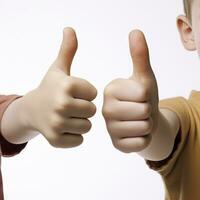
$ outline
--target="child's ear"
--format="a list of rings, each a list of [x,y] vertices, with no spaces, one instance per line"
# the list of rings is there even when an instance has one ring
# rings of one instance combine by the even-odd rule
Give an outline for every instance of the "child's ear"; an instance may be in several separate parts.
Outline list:
[[[182,15],[181,15],[177,17],[177,25],[180,35],[183,45],[184,46],[186,50],[192,51],[196,50],[196,48],[194,36],[191,23],[189,21],[186,16]]]

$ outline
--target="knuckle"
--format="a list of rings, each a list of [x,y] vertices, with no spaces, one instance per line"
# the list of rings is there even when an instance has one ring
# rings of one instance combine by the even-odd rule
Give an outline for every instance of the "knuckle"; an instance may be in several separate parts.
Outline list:
[[[72,108],[73,104],[73,103],[72,99],[68,98],[65,98],[61,103],[60,105],[63,107],[64,107],[65,111],[67,108],[67,110]]]
[[[116,89],[118,89],[118,86],[122,80],[123,79],[117,78],[119,79],[116,79],[112,81],[105,87],[104,91],[104,95],[107,96],[113,96],[113,94],[114,94]]]
[[[117,78],[113,80],[109,83],[111,84],[116,85],[122,84],[120,83],[125,82],[128,80],[126,79],[121,78]]]
[[[104,96],[112,96],[114,89],[113,83],[112,85],[111,83],[107,85],[104,90]]]
[[[106,117],[106,119],[113,118],[111,117],[115,114],[114,113],[113,109],[109,106],[104,106],[102,110],[102,113],[105,119]]]
[[[76,81],[71,78],[72,79],[66,80],[68,81],[63,81],[63,86],[64,90],[66,93],[70,93],[75,90],[76,86]]]
[[[55,110],[59,112],[64,111],[66,111],[72,108],[72,100],[71,102],[70,98],[64,97],[62,96],[57,99],[57,103],[55,107]]]
[[[60,144],[58,136],[54,134],[51,135],[51,136],[47,138],[50,145],[56,148],[59,148],[60,146]]]
[[[50,120],[50,127],[54,130],[59,130],[61,126],[62,128],[63,125],[63,120],[61,120],[61,118],[56,115],[57,116],[53,115]]]
[[[90,82],[83,78],[79,77],[77,78],[75,78],[75,80],[80,82],[81,84],[89,86],[91,85]]]

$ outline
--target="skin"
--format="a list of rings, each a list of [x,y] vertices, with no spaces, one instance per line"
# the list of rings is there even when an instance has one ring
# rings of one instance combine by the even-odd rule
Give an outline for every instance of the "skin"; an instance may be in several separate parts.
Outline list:
[[[11,143],[18,144],[26,142],[39,134],[42,134],[52,146],[59,148],[68,148],[80,145],[83,141],[83,135],[89,131],[92,125],[88,118],[92,117],[96,111],[96,107],[92,102],[95,98],[97,94],[95,87],[85,80],[80,78],[71,76],[70,71],[71,65],[78,46],[76,35],[74,30],[70,28],[65,28],[63,32],[63,41],[58,56],[50,68],[37,88],[29,92],[22,97],[17,99],[10,104],[4,113],[1,124],[1,130],[4,137]]]
[[[19,144],[27,141],[39,134],[43,134],[52,145],[56,147],[72,147],[81,144],[83,140],[82,134],[90,130],[91,124],[87,119],[95,114],[96,108],[91,102],[96,96],[96,89],[91,84],[84,80],[70,76],[70,68],[77,46],[77,40],[73,29],[65,29],[63,43],[58,57],[49,70],[38,88],[28,93],[23,97],[12,102],[4,113],[1,125],[2,135],[9,141],[16,144]],[[158,105],[159,99],[156,78],[150,65],[148,49],[143,32],[136,30],[130,33],[130,51],[134,66],[133,74],[127,79],[117,79],[108,84],[104,92],[104,102],[102,112],[105,119],[106,125],[114,146],[122,152],[137,152],[146,159],[158,161],[167,158],[172,151],[175,138],[180,127],[179,120],[175,113],[167,109],[159,109]],[[183,45],[188,50],[192,51],[196,50],[200,56],[200,16],[199,1],[194,1],[192,8],[192,23],[183,15],[178,16],[177,21],[177,25]],[[82,93],[79,87],[84,87],[86,93]],[[74,123],[67,123],[72,119]],[[71,128],[69,124],[73,124]]]
[[[104,101],[102,111],[108,131],[114,146],[119,150],[126,153],[136,152],[144,158],[153,161],[158,161],[166,159],[171,153],[173,149],[175,139],[180,128],[180,123],[177,115],[173,112],[167,109],[162,109],[158,107],[159,97],[159,93],[156,78],[154,74],[150,63],[148,47],[143,33],[139,30],[135,30],[130,33],[129,40],[130,52],[133,63],[133,73],[129,78],[125,79],[120,78],[112,81],[107,85],[104,91]],[[186,50],[192,51],[196,50],[200,56],[200,1],[195,0],[192,6],[192,22],[189,21],[186,16],[182,15],[177,17],[177,26],[182,43]]]
[[[129,36],[129,40],[130,52],[133,64],[133,74],[127,79],[117,79],[110,82],[106,87],[104,91],[104,102],[102,112],[105,119],[106,125],[114,146],[121,151],[126,153],[137,152],[145,158],[152,160],[160,160],[165,158],[170,154],[176,134],[180,126],[176,114],[166,109],[159,109],[158,105],[159,101],[157,82],[150,63],[149,52],[144,34],[138,30],[133,30]]]
[[[177,25],[180,35],[181,40],[185,49],[191,51],[197,51],[198,55],[200,55],[200,1],[198,0],[194,0],[191,9],[191,22],[186,16],[182,15],[178,16],[177,19]]]

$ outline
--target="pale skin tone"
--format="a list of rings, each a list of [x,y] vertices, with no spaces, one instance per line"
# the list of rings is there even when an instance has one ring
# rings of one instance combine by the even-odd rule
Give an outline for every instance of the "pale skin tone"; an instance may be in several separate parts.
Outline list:
[[[70,75],[70,70],[75,53],[78,45],[76,35],[74,30],[70,28],[65,28],[63,32],[63,41],[57,58],[50,68],[37,88],[29,92],[22,97],[17,99],[11,103],[4,113],[1,124],[1,130],[4,137],[11,143],[18,144],[26,142],[41,133],[52,146],[59,148],[68,148],[80,145],[83,141],[83,134],[87,133],[91,128],[91,123],[89,119],[91,117],[96,113],[96,107],[92,102],[95,98],[97,94],[97,91],[94,86],[87,81],[83,79],[76,77]]]
[[[155,76],[150,63],[148,47],[143,33],[139,30],[135,30],[130,33],[129,40],[130,52],[134,67],[133,73],[129,78],[125,79],[120,78],[112,81],[107,85],[104,91],[104,102],[102,110],[102,113],[105,119],[107,128],[114,146],[119,150],[126,153],[136,152],[144,158],[153,161],[158,161],[166,159],[171,153],[173,149],[176,136],[180,127],[180,123],[177,115],[172,111],[168,109],[162,109],[158,107],[159,99],[159,93]],[[192,22],[189,21],[186,16],[182,15],[178,16],[177,21],[177,25],[183,45],[184,45],[185,49],[192,51],[197,50],[200,56],[200,1],[194,1],[192,8]]]
[[[38,87],[10,104],[3,116],[1,127],[3,136],[11,143],[18,144],[26,142],[41,133],[48,140],[50,144],[56,147],[66,148],[80,145],[83,140],[82,134],[88,132],[91,127],[91,123],[88,119],[95,114],[96,108],[91,101],[96,97],[96,89],[89,83],[82,79],[70,76],[70,69],[77,47],[77,41],[75,33],[72,29],[65,29],[63,42],[58,57],[51,67]],[[113,81],[105,88],[104,97],[104,103],[102,111],[105,118],[107,128],[115,147],[121,151],[126,152],[137,152],[146,159],[157,161],[167,158],[172,151],[174,145],[174,141],[180,127],[179,120],[175,113],[167,109],[159,109],[158,105],[159,99],[159,94],[156,79],[150,64],[148,49],[144,35],[141,31],[136,30],[130,33],[130,49],[134,67],[133,74],[127,79],[118,79]],[[199,1],[195,1],[192,7],[192,23],[183,14],[177,18],[177,24],[184,47],[188,50],[197,50],[200,56],[200,22]]]
[[[173,146],[174,139],[179,127],[178,117],[173,112],[166,109],[159,109],[158,106],[159,99],[156,79],[150,64],[148,48],[145,38],[142,32],[138,30],[130,32],[129,38],[130,52],[134,67],[133,74],[127,79],[117,79],[108,84],[104,91],[104,103],[102,111],[108,131],[110,135],[114,146],[121,151],[126,153],[137,152],[145,158],[157,161],[162,159],[168,156]]]

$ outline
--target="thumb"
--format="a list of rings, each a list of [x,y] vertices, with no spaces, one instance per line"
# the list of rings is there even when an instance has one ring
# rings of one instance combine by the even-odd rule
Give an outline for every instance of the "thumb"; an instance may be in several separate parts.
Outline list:
[[[56,60],[57,66],[68,75],[70,75],[70,71],[72,62],[76,52],[78,45],[78,43],[75,31],[71,28],[67,27],[68,28],[64,28],[63,33],[63,38],[62,42],[58,56]]]
[[[131,78],[135,78],[134,77],[141,79],[150,79],[154,76],[153,72],[151,68],[150,60],[149,56],[149,52],[146,40],[144,35],[141,31],[137,30],[135,30],[131,32],[129,36],[129,43],[131,56],[134,68],[133,69],[133,74]]]

